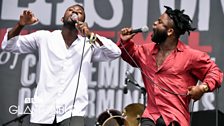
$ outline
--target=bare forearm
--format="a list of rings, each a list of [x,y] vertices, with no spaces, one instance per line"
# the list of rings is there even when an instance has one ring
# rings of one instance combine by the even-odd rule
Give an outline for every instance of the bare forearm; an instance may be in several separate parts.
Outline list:
[[[19,21],[8,33],[8,40],[14,37],[19,35],[24,26],[19,24]]]

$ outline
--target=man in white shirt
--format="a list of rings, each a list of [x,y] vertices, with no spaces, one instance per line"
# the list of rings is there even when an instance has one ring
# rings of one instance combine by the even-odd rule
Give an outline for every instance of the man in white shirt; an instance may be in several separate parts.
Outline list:
[[[26,10],[20,15],[20,19],[14,27],[6,33],[2,45],[2,50],[19,53],[29,53],[38,52],[39,60],[37,67],[37,86],[32,107],[31,119],[30,120],[32,126],[43,126],[47,125],[58,126],[84,126],[84,116],[87,109],[88,101],[88,77],[90,70],[91,62],[98,61],[107,61],[112,60],[120,56],[121,52],[119,48],[110,40],[94,33],[89,30],[87,23],[85,23],[85,14],[84,9],[81,5],[77,4],[70,7],[66,10],[62,19],[63,25],[62,30],[56,30],[52,32],[44,30],[37,31],[27,35],[19,35],[24,26],[36,23],[38,20],[30,10]]]

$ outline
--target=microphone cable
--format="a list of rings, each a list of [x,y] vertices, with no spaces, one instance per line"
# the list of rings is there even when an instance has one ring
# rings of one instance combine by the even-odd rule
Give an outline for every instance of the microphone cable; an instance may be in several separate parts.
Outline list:
[[[149,77],[141,70],[139,66],[133,58],[126,49],[124,45],[122,40],[120,40],[121,45],[123,46],[124,50],[127,54],[128,56],[133,62],[140,71],[148,80],[152,82],[152,84],[156,85],[157,87],[165,91],[166,92],[167,92],[174,95],[178,95],[184,97],[188,96],[186,95],[188,94],[176,93],[174,92],[163,87],[162,87],[158,84],[157,84]],[[192,118],[189,120],[192,120],[193,116],[193,115],[192,113]],[[192,109],[194,105],[193,103],[192,107]],[[154,117],[150,114],[152,117],[152,118]]]
[[[171,94],[182,96],[187,96],[187,94],[179,93],[174,92],[165,88],[154,82],[151,78],[146,75],[146,73],[145,73],[141,70],[139,66],[133,58],[129,53],[124,46],[123,42],[124,41],[120,40],[122,47],[123,45],[124,50],[127,54],[130,59],[132,60],[135,65],[136,65],[137,69],[139,69],[142,74],[150,81],[159,88]]]
[[[82,65],[83,64],[84,52],[86,41],[86,35],[84,38],[84,43],[82,52],[80,66],[78,74],[77,87],[76,85],[75,95],[73,101],[71,112],[71,114],[69,122],[69,126],[70,126],[70,124],[72,117],[72,113],[74,109],[76,99],[78,90],[80,77]]]

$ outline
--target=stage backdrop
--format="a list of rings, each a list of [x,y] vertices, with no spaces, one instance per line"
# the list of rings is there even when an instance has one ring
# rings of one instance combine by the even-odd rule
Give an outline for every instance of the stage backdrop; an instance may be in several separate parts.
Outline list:
[[[95,32],[106,37],[110,38],[116,42],[118,38],[118,33],[122,27],[128,27],[139,28],[146,25],[150,27],[150,31],[148,33],[136,35],[134,39],[140,43],[138,44],[151,42],[150,35],[152,31],[151,27],[153,23],[164,11],[164,4],[173,8],[184,9],[187,14],[193,19],[193,25],[198,29],[194,32],[192,32],[190,36],[185,35],[180,39],[187,44],[196,49],[207,52],[211,57],[219,66],[224,71],[224,51],[223,53],[224,41],[223,31],[224,25],[224,0],[0,0],[0,42],[2,40],[7,28],[13,27],[18,20],[20,15],[24,9],[32,10],[39,19],[39,23],[25,28],[22,33],[25,34],[41,29],[50,30],[60,29],[62,24],[61,19],[66,8],[76,3],[80,3],[83,4],[86,12],[86,21],[91,29]],[[130,85],[128,86],[129,90],[127,94],[122,93],[125,83],[125,73],[128,69],[131,72],[138,83],[143,86],[141,78],[140,71],[131,67],[126,63],[120,59],[110,62],[98,63],[94,63],[90,72],[91,77],[89,81],[89,103],[86,122],[87,126],[93,126],[98,116],[107,109],[115,109],[120,111],[126,106],[132,103],[143,103],[143,98],[139,89]],[[33,100],[32,98],[36,85],[35,81],[36,67],[38,60],[35,54],[22,55],[5,52],[1,50],[0,51],[0,124],[6,123],[22,114],[30,114],[30,104]],[[194,112],[210,110],[219,110],[224,113],[223,86],[215,93],[206,93],[201,100],[194,104]],[[29,117],[27,115],[23,123],[27,123]],[[12,122],[9,126],[17,125],[17,122]],[[191,106],[189,110],[193,110]]]

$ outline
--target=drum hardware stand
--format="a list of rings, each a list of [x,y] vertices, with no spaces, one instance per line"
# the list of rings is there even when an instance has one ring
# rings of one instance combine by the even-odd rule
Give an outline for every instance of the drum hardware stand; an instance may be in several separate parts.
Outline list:
[[[146,89],[138,84],[136,80],[132,80],[127,77],[125,80],[125,84],[129,84],[128,83],[133,85],[140,89],[142,94],[143,94],[143,102],[144,108],[145,110],[146,102]]]
[[[11,123],[13,122],[17,122],[18,121],[19,122],[18,126],[22,126],[23,121],[23,117],[24,119],[27,115],[28,117],[28,114],[24,114],[14,119],[3,124],[2,125],[2,126],[6,126]]]
[[[145,110],[146,106],[146,89],[138,84],[136,80],[135,81],[133,77],[132,80],[127,77],[125,80],[125,84],[128,84],[129,83],[135,86],[140,89],[142,94],[143,94],[143,101],[144,109],[142,110]],[[141,117],[142,116],[138,115],[140,117],[137,117],[137,119],[140,125],[141,120]]]

